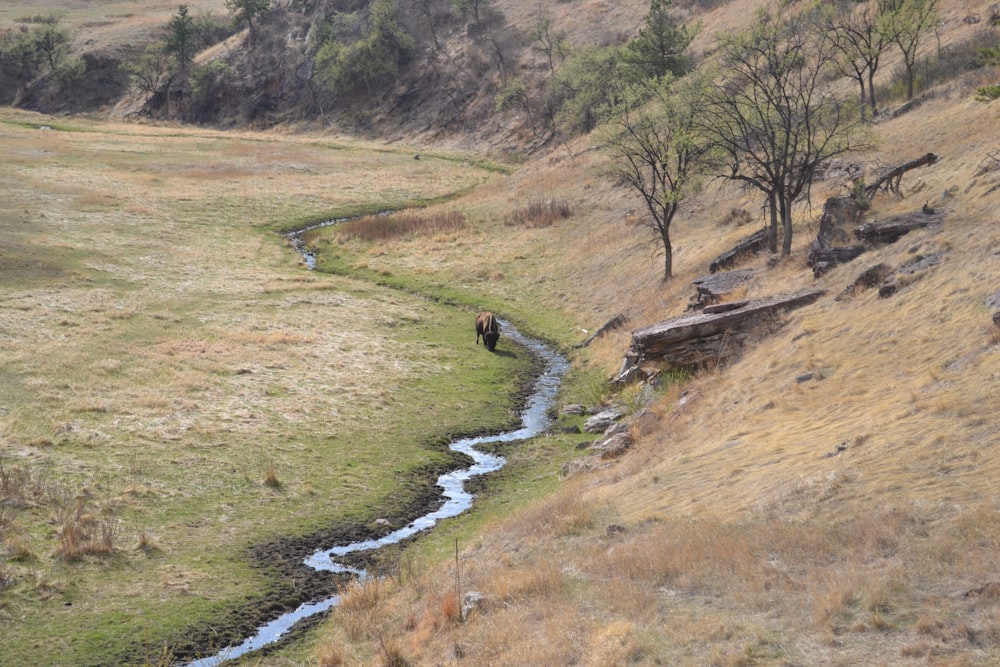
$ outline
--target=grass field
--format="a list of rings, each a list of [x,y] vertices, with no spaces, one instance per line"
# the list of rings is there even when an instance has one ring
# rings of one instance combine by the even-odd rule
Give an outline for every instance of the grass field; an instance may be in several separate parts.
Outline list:
[[[208,132],[191,129],[54,119],[3,110],[0,125],[6,156],[0,170],[0,335],[4,352],[0,367],[0,522],[5,554],[0,570],[0,611],[5,628],[0,664],[108,664],[125,653],[154,655],[199,624],[224,624],[231,607],[266,598],[277,584],[247,558],[250,547],[339,525],[364,525],[379,517],[401,522],[428,494],[429,472],[453,464],[443,445],[449,435],[501,428],[514,420],[519,376],[531,365],[525,354],[489,355],[473,345],[472,311],[346,278],[308,271],[278,230],[358,210],[392,208],[450,195],[489,180],[497,173],[453,156],[423,155],[332,139]]]

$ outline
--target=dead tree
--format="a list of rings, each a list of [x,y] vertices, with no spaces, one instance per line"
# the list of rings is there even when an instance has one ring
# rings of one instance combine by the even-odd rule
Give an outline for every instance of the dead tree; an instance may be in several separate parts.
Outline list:
[[[900,186],[902,176],[908,171],[920,167],[933,164],[939,160],[939,156],[932,153],[928,153],[921,157],[890,169],[885,172],[873,183],[865,187],[865,193],[869,198],[872,197],[881,189],[901,195]]]

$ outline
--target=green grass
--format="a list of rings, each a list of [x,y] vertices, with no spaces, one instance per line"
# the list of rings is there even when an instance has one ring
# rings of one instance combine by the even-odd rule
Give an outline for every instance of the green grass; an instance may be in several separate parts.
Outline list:
[[[398,521],[433,481],[426,472],[456,464],[445,445],[453,436],[505,429],[517,419],[518,381],[534,362],[507,342],[496,355],[474,345],[473,314],[468,308],[348,276],[308,272],[275,229],[355,205],[376,207],[451,197],[495,174],[453,157],[422,156],[415,175],[412,154],[345,142],[336,149],[309,139],[79,122],[84,132],[58,133],[38,130],[49,118],[4,110],[0,115],[8,153],[0,177],[8,196],[0,207],[0,335],[7,351],[0,365],[0,465],[27,472],[24,500],[3,510],[0,610],[6,633],[0,664],[113,664],[124,654],[155,657],[197,628],[225,623],[237,606],[259,603],[286,584],[250,563],[250,547],[341,525],[365,525],[382,516]],[[115,528],[112,554],[59,558],[70,515],[96,540],[102,526]]]

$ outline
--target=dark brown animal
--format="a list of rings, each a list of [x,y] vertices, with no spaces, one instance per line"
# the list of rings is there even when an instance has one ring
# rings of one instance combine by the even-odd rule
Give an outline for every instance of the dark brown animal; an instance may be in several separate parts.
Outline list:
[[[476,343],[478,346],[480,336],[482,336],[484,344],[490,352],[494,351],[498,340],[500,336],[500,324],[497,318],[490,311],[484,311],[477,314],[475,323],[476,329]]]

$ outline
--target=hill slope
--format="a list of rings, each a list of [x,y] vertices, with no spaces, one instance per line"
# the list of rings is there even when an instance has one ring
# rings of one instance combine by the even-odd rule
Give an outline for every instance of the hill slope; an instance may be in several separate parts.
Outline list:
[[[445,555],[454,538],[462,544],[458,560],[381,587],[377,625],[352,632],[369,609],[359,602],[337,610],[315,652],[321,665],[403,657],[411,664],[718,664],[993,664],[1000,655],[996,572],[999,541],[996,449],[1000,444],[1000,331],[993,322],[1000,288],[1000,168],[1000,108],[973,100],[973,91],[997,73],[980,70],[938,84],[907,111],[878,122],[879,148],[856,157],[869,175],[932,151],[943,156],[938,164],[905,176],[901,195],[878,195],[868,221],[931,207],[946,214],[944,226],[916,232],[815,279],[804,261],[825,197],[847,192],[849,180],[832,178],[816,185],[811,211],[802,213],[791,258],[776,263],[762,256],[743,265],[759,271],[746,296],[763,296],[817,284],[828,292],[818,303],[787,315],[778,334],[762,340],[735,362],[668,389],[632,427],[637,445],[614,461],[589,456],[570,468],[557,495],[515,511],[489,498],[479,508],[493,519],[479,534],[443,531],[426,550]],[[414,254],[413,244],[383,245],[367,264],[380,271],[434,271],[460,283],[476,280],[483,292],[515,309],[523,273],[536,275],[542,302],[591,330],[620,312],[629,316],[628,326],[597,341],[575,361],[611,377],[629,343],[629,330],[682,313],[712,258],[750,231],[733,225],[730,210],[758,211],[758,200],[724,188],[705,193],[677,225],[676,279],[661,285],[648,240],[625,213],[638,203],[597,176],[602,158],[580,142],[526,165],[506,181],[481,189],[466,209],[496,219],[533,201],[562,197],[574,212],[570,219],[533,232],[506,227],[487,244],[492,273],[471,278],[464,267],[480,264],[474,247]],[[874,289],[837,299],[863,271],[882,262],[898,270],[921,257],[940,262],[903,279],[904,288],[886,299]],[[955,48],[983,27],[973,19],[989,16],[988,3],[965,2],[942,8],[941,46]],[[732,2],[705,16],[705,28],[733,28],[757,3]],[[464,623],[455,623],[449,597],[471,590],[484,598]],[[709,50],[712,33],[706,29],[698,46]]]

